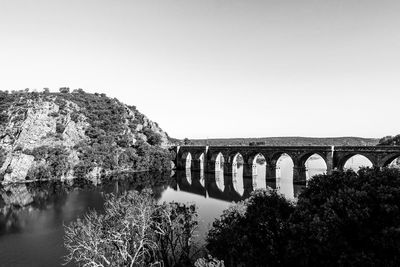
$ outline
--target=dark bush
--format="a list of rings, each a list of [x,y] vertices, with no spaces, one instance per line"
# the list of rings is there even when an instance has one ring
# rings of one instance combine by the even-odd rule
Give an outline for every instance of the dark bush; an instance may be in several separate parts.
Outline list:
[[[59,113],[57,112],[52,112],[48,114],[50,115],[48,116],[53,117],[59,117]]]
[[[40,165],[30,173],[30,179],[54,179],[60,177],[68,171],[70,167],[69,165],[68,156],[69,154],[66,148],[62,146],[51,147],[47,146],[43,146],[32,149],[32,151],[24,151],[28,154],[34,156],[36,161],[44,160],[47,163],[44,165]]]
[[[61,123],[57,122],[56,125],[56,133],[62,134],[64,131],[66,127]]]
[[[60,93],[69,93],[70,92],[70,88],[66,87],[62,87],[59,89]]]
[[[291,219],[291,237],[288,252],[291,256],[291,262],[305,266],[319,265],[364,266],[399,266],[400,259],[400,171],[393,169],[386,169],[382,171],[375,169],[361,169],[358,173],[350,172],[343,173],[338,172],[325,176],[320,176],[310,181],[309,185],[300,196],[296,209]]]
[[[0,148],[0,169],[1,167],[4,163],[6,159],[6,151],[2,148]]]
[[[71,120],[75,122],[76,123],[78,123],[79,119],[79,113],[77,112],[72,112],[71,115]]]
[[[388,136],[384,137],[379,140],[378,146],[399,146],[400,144],[400,135],[395,135],[397,136]]]
[[[153,131],[149,128],[145,128],[143,131],[147,138],[147,142],[151,145],[157,146],[161,144],[162,143],[162,139],[161,135]]]
[[[266,194],[256,197],[252,196],[246,204],[247,210],[243,215],[234,210],[226,211],[221,219],[217,220],[210,231],[208,237],[208,247],[214,256],[223,259],[227,259],[228,266],[235,266],[239,263],[250,266],[400,266],[400,171],[395,169],[361,169],[357,174],[353,172],[335,172],[330,175],[315,176],[309,183],[307,187],[300,195],[297,203],[294,207],[281,197],[275,194],[270,195]]]
[[[224,260],[227,266],[237,266],[244,263],[247,266],[274,266],[283,264],[283,260],[285,256],[285,248],[287,244],[288,224],[289,217],[294,210],[294,206],[283,197],[274,191],[272,192],[260,190],[256,190],[252,194],[250,198],[244,202],[240,203],[224,212],[221,218],[213,223],[213,228],[209,231],[207,239],[208,243],[207,247],[213,256]]]

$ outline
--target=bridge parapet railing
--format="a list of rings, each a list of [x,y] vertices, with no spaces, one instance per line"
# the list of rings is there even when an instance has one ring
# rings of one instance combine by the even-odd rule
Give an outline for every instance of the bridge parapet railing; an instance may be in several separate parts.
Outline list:
[[[393,151],[394,152],[399,152],[400,150],[400,146],[335,146],[335,151],[369,151],[373,152],[373,151],[377,152],[382,151],[389,152]]]
[[[235,149],[236,147],[237,149],[244,148],[255,149],[259,148],[264,149],[280,149],[284,148],[289,149],[302,149],[306,148],[319,149],[331,149],[332,146],[286,146],[268,146],[264,145],[256,146],[241,146],[227,145],[224,145],[220,146],[208,146],[208,147],[212,149],[225,148]],[[182,148],[202,148],[207,146],[193,146],[186,145],[188,146],[179,146]]]

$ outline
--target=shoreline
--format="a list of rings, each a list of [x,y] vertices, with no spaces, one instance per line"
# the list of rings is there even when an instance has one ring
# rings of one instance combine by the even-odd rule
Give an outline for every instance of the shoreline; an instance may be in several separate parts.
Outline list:
[[[38,182],[46,182],[57,181],[64,182],[73,181],[78,179],[82,179],[83,178],[74,177],[70,179],[63,179],[65,180],[57,179],[45,179],[29,180],[25,180],[13,181],[5,182],[3,181],[0,183],[0,187],[4,187],[6,186],[13,185],[28,184]],[[118,171],[121,173],[138,173],[151,172],[148,170],[136,170],[130,171],[132,170],[126,171]],[[110,175],[116,174],[116,172],[114,173],[108,174],[108,176],[112,176]],[[86,178],[82,180],[91,181],[93,180],[87,179]],[[102,180],[101,178],[97,178],[98,180]]]

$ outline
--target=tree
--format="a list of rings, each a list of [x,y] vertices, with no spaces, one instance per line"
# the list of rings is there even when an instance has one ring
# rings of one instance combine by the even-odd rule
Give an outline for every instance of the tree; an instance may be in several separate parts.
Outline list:
[[[285,256],[285,247],[287,244],[287,231],[288,219],[295,207],[281,195],[274,191],[255,190],[249,199],[230,208],[223,213],[222,217],[214,222],[211,230],[209,231],[207,239],[208,243],[207,248],[213,255],[227,263],[227,266],[238,266],[242,264],[246,266],[272,266],[281,265]]]
[[[397,136],[387,136],[380,139],[378,145],[379,146],[387,145],[392,146],[396,146],[400,145],[400,135],[395,135]]]
[[[225,211],[222,217],[214,222],[213,226],[208,235],[208,243],[207,247],[213,255],[225,260],[228,266],[235,266],[241,264],[249,266],[400,266],[400,171],[396,169],[362,169],[357,173],[351,171],[345,172],[335,172],[329,175],[314,176],[309,182],[307,188],[301,193],[295,206],[275,193],[252,195],[248,201],[244,202],[245,211],[236,208]]]
[[[151,145],[156,146],[160,145],[162,143],[162,139],[161,135],[153,131],[149,128],[145,128],[143,131],[147,138],[147,142]]]
[[[167,204],[165,203],[159,206],[157,213],[167,213],[167,217],[161,214],[157,214],[156,218],[162,219],[158,221],[165,234],[160,235],[158,243],[159,250],[159,258],[161,259],[165,266],[191,266],[199,251],[193,242],[193,238],[198,225],[196,207],[192,205],[187,206],[183,204],[174,202]]]
[[[184,138],[183,143],[185,144],[183,145],[187,145],[191,144],[191,142],[188,138]]]
[[[377,169],[361,169],[357,174],[353,172],[336,172],[331,175],[315,177],[309,182],[308,186],[300,196],[296,209],[290,220],[291,228],[291,235],[288,250],[291,259],[290,263],[305,266],[321,265],[360,266],[399,266],[400,260],[400,171],[393,169],[385,169],[381,171]]]
[[[85,91],[81,88],[77,88],[79,89],[74,89],[72,93],[85,94]],[[96,92],[95,94],[97,94]]]
[[[82,219],[76,221],[65,227],[65,235],[64,244],[68,252],[65,262],[75,262],[80,265],[87,266],[155,266],[186,266],[194,261],[189,258],[192,245],[192,234],[197,225],[195,207],[175,204],[177,203],[158,205],[156,201],[149,190],[143,190],[142,192],[132,191],[125,193],[118,197],[113,195],[107,197],[104,214],[99,214],[95,212],[90,212]]]
[[[70,92],[70,88],[68,87],[62,87],[59,89],[60,93],[69,93]]]

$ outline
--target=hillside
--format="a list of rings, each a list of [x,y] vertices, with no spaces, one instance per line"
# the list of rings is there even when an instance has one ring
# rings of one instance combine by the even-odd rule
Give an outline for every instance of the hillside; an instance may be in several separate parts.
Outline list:
[[[216,139],[194,139],[189,140],[191,145],[206,145],[206,144],[215,146],[220,145],[250,145],[251,143],[260,145],[279,146],[301,146],[305,145],[328,146],[332,146],[330,145],[339,146],[343,145],[348,146],[373,146],[378,144],[379,139],[370,138],[350,137],[340,137],[324,138],[302,137],[266,137],[262,138],[238,138]]]
[[[0,92],[0,181],[9,182],[38,179],[58,179],[62,180],[76,178],[95,179],[119,172],[135,170],[161,170],[170,168],[169,153],[163,148],[169,144],[168,135],[154,122],[150,120],[133,106],[128,106],[115,99],[110,98],[103,94],[89,94],[80,89],[70,93],[68,88],[63,88],[60,93],[41,92]]]

